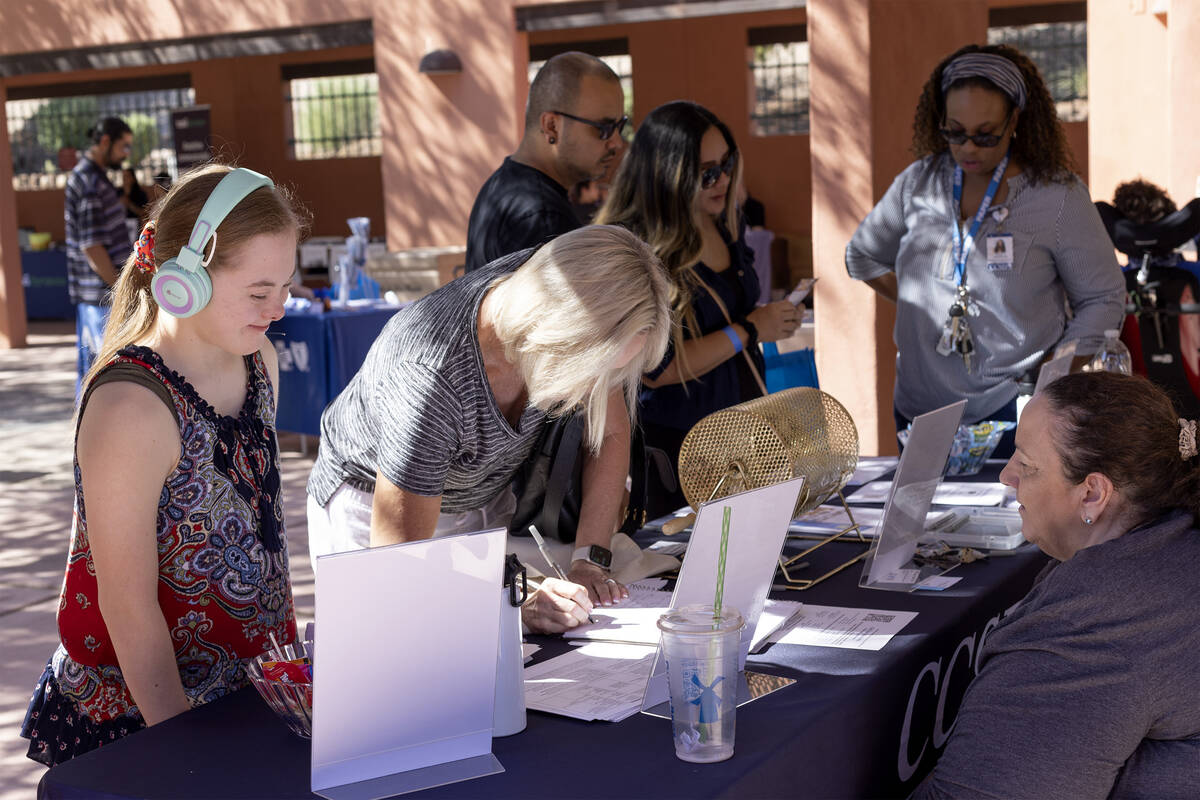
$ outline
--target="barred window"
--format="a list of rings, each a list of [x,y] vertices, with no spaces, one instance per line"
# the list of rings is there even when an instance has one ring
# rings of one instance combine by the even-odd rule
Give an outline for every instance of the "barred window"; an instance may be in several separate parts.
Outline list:
[[[84,151],[91,145],[86,133],[101,117],[114,116],[122,118],[134,133],[130,161],[142,186],[149,185],[157,173],[177,174],[170,110],[195,105],[194,90],[187,86],[144,90],[84,94],[71,92],[71,86],[33,87],[11,90],[6,105],[6,117],[12,157],[14,190],[63,188],[76,151]],[[66,156],[60,167],[59,152],[63,150]]]
[[[628,52],[628,39],[618,39],[531,45],[530,49],[527,76],[530,83],[549,59],[563,52],[574,51],[584,52],[595,56],[609,66],[618,77],[624,94],[624,107],[623,112],[633,123],[633,87],[632,78],[633,66],[631,56]],[[628,142],[633,136],[634,124],[628,124],[623,131],[623,136]]]
[[[806,25],[748,29],[748,64],[753,80],[753,93],[750,98],[749,117],[751,136],[764,136],[806,134],[809,130],[809,50],[806,38]]]
[[[1028,24],[996,25],[998,14],[993,10],[988,33],[988,44],[1008,44],[1022,51],[1036,64],[1056,105],[1058,116],[1063,121],[1082,121],[1088,118],[1087,53],[1086,18],[1039,22]],[[999,15],[999,21],[1004,21],[1004,15]]]
[[[287,144],[291,158],[302,160],[348,158],[380,155],[382,138],[380,129],[378,77],[374,70],[373,60],[342,62],[285,67],[283,71],[288,124]]]

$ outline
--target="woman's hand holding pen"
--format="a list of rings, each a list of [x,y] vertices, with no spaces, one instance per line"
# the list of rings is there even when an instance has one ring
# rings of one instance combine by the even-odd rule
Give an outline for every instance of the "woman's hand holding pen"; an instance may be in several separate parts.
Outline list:
[[[558,633],[586,622],[593,605],[584,586],[554,578],[545,578],[538,589],[531,593],[521,610],[522,620],[530,632],[546,634]]]
[[[628,591],[625,586],[613,579],[608,571],[588,561],[580,559],[573,562],[569,568],[568,579],[574,583],[587,587],[590,599],[596,605],[614,605],[628,598]]]

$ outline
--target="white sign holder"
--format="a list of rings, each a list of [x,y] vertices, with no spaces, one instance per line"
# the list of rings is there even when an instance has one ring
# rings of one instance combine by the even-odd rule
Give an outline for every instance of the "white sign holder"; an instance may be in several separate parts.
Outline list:
[[[800,477],[703,503],[698,510],[670,607],[674,609],[693,604],[712,604],[715,595],[723,516],[725,507],[731,508],[731,524],[726,556],[723,605],[735,608],[742,614],[745,624],[741,636],[738,666],[744,668],[756,626],[771,586],[804,478]],[[642,710],[657,716],[670,716],[666,666],[660,646],[644,692]],[[742,685],[739,692],[739,701],[748,690]],[[666,710],[654,709],[662,704]]]
[[[897,591],[911,591],[922,581],[948,570],[931,565],[919,566],[912,562],[918,540],[925,532],[926,519],[936,489],[941,480],[966,402],[962,400],[916,417],[893,479],[891,493],[886,502],[878,529],[878,539],[868,552],[859,587]]]
[[[329,800],[372,800],[501,772],[503,768],[491,752],[496,661],[506,530],[497,529],[318,557],[315,612],[319,634],[315,641],[311,789]]]

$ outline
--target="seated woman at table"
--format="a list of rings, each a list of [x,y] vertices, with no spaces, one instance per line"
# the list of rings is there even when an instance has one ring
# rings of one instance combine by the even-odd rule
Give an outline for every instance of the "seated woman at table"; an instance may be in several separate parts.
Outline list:
[[[117,283],[102,348],[83,384],[75,441],[75,502],[71,542],[57,617],[60,641],[37,686],[20,734],[30,739],[29,757],[51,766],[245,686],[242,661],[268,650],[272,634],[281,644],[296,639],[274,426],[277,367],[275,351],[264,335],[270,323],[283,316],[302,218],[289,194],[256,173],[212,164],[185,174],[157,205]],[[217,235],[201,244],[212,297],[188,317],[181,306],[160,309],[151,285],[165,262],[191,243],[193,226],[210,195],[236,205],[216,226]]]
[[[1054,559],[1019,606],[988,635],[979,660],[981,668],[964,699],[949,743],[930,779],[915,793],[917,798],[1014,798],[1195,797],[1200,779],[1200,682],[1196,678],[1196,654],[1200,652],[1200,626],[1196,626],[1195,598],[1200,595],[1200,536],[1195,516],[1200,505],[1200,464],[1196,444],[1196,420],[1179,420],[1167,395],[1142,378],[1106,373],[1080,373],[1055,381],[1026,406],[1016,433],[1016,451],[1000,478],[1017,491],[1025,536]]]
[[[655,109],[645,118],[620,166],[607,199],[595,220],[624,226],[649,243],[670,273],[676,288],[672,311],[679,324],[673,330],[672,349],[644,375],[641,409],[646,445],[663,451],[674,468],[684,436],[703,416],[766,393],[762,377],[765,365],[757,344],[788,338],[800,323],[801,312],[784,300],[757,307],[760,290],[752,251],[743,243],[733,188],[738,185],[740,162],[738,149],[729,128],[706,108],[687,101],[673,101]],[[665,480],[652,468],[648,487],[647,512],[653,518],[687,504],[673,476]]]
[[[581,511],[575,546],[608,545],[615,530],[628,468],[630,434],[640,374],[662,358],[670,331],[669,278],[651,250],[627,230],[611,226],[589,226],[562,235],[537,249],[511,254],[452,282],[397,313],[372,346],[360,371],[322,415],[319,453],[308,483],[309,543],[314,562],[317,555],[507,525],[516,505],[509,485],[536,445],[548,418],[582,407],[586,415]],[[572,562],[565,582],[549,578],[523,609],[523,620],[534,632],[557,632],[584,622],[593,603],[615,603],[628,595],[604,568],[581,558]]]

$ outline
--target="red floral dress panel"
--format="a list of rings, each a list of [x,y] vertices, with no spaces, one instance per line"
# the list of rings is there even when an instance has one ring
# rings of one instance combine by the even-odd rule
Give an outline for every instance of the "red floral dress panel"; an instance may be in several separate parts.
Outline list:
[[[273,390],[261,356],[247,357],[249,379],[246,400],[238,417],[218,415],[187,381],[167,367],[153,350],[136,346],[123,349],[113,361],[137,364],[151,371],[170,391],[179,425],[181,444],[179,463],[163,484],[157,515],[159,570],[158,600],[171,636],[185,693],[196,706],[246,685],[242,661],[269,648],[271,632],[281,643],[295,640],[295,618],[290,586],[274,424]],[[113,646],[97,602],[97,583],[88,538],[80,469],[76,457],[72,538],[58,614],[61,645],[52,659],[52,668],[64,694],[74,699],[93,721],[100,722],[137,711],[120,671]]]

